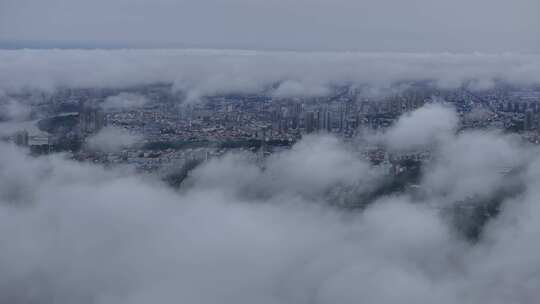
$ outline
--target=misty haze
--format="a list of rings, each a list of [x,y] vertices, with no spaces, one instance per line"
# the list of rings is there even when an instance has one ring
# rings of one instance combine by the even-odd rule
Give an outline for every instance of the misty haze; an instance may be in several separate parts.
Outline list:
[[[352,303],[535,304],[540,302],[540,131],[540,2],[536,0],[275,0],[0,0],[0,303],[21,304],[265,303],[316,304]]]

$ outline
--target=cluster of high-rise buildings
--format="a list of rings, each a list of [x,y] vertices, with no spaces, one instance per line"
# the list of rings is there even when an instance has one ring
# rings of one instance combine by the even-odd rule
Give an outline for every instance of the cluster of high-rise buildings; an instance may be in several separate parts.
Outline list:
[[[80,132],[82,136],[90,134],[94,134],[100,131],[106,124],[106,119],[104,111],[100,107],[96,106],[85,106],[83,105],[80,110],[79,115],[78,131]]]
[[[35,99],[34,107],[49,123],[61,125],[53,128],[46,141],[40,144],[38,151],[46,152],[62,149],[77,150],[84,147],[84,141],[107,126],[125,129],[134,134],[139,134],[142,140],[137,149],[141,149],[114,158],[121,161],[127,156],[137,155],[137,162],[144,162],[160,164],[160,158],[169,157],[175,153],[145,153],[145,147],[164,147],[163,152],[167,149],[181,150],[194,144],[197,148],[208,146],[244,147],[248,149],[260,146],[261,141],[268,145],[289,145],[306,135],[321,132],[331,133],[346,138],[354,137],[363,129],[383,129],[392,125],[402,114],[415,110],[426,103],[445,102],[455,107],[461,118],[462,128],[503,128],[519,132],[540,133],[540,91],[505,91],[471,92],[465,89],[443,90],[419,86],[384,95],[369,96],[350,88],[337,88],[335,93],[327,97],[299,98],[275,98],[270,95],[260,94],[213,96],[203,98],[200,103],[184,104],[181,95],[172,93],[170,86],[160,84],[129,89],[66,89],[51,93],[18,97]],[[149,102],[131,107],[110,108],[101,106],[109,96],[117,96],[124,91],[144,97]],[[22,146],[31,146],[36,135],[23,132],[13,135],[13,141]],[[387,158],[386,154],[378,152],[367,157],[377,163]]]

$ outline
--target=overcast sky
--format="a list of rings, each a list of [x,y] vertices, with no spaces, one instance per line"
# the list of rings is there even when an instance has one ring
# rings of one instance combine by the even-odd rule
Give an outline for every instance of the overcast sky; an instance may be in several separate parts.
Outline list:
[[[306,0],[65,0],[0,0],[0,47],[192,47],[270,49],[432,52],[469,52],[473,51],[492,52],[540,52],[540,1],[535,0]]]

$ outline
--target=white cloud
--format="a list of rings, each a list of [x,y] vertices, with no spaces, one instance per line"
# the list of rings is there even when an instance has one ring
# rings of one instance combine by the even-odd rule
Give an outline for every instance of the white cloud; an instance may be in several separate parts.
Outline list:
[[[217,303],[225,299],[236,302],[285,302],[305,303],[357,299],[360,287],[366,292],[363,296],[374,299],[413,299],[431,294],[426,285],[429,280],[425,271],[429,270],[436,281],[445,280],[446,273],[428,268],[441,263],[443,257],[452,253],[444,225],[432,212],[397,202],[382,204],[362,215],[358,214],[344,220],[339,212],[290,195],[271,194],[270,198],[239,201],[235,196],[225,195],[215,183],[189,189],[183,194],[128,176],[116,176],[101,170],[53,158],[29,159],[11,148],[1,147],[3,154],[0,165],[22,177],[0,190],[4,194],[18,187],[22,190],[30,186],[32,195],[24,191],[29,207],[12,212],[9,206],[0,204],[0,235],[6,247],[1,253],[0,296],[2,300],[48,303],[80,302],[88,297],[97,298],[104,303],[143,303],[151,300],[161,302],[181,298],[187,303]],[[413,279],[409,285],[403,285],[393,293],[381,282],[402,282]],[[4,196],[2,201],[21,204],[21,196]],[[25,177],[40,175],[31,185],[26,183]],[[26,160],[27,166],[11,165]],[[32,287],[33,293],[23,291]],[[436,254],[426,249],[437,249]]]
[[[30,117],[31,113],[31,107],[26,104],[19,101],[9,96],[0,88],[0,120],[17,121],[22,121],[26,120]]]
[[[458,125],[459,120],[454,109],[438,104],[429,104],[403,116],[396,122],[394,127],[388,130],[384,135],[384,140],[391,149],[400,150],[412,150],[420,148],[428,148],[437,144],[439,140],[444,140],[453,135]]]
[[[327,85],[321,84],[309,84],[293,81],[287,80],[279,85],[271,94],[275,97],[313,97],[328,96],[331,92]]]
[[[538,243],[533,241],[540,230],[537,219],[540,178],[538,171],[538,148],[521,145],[511,136],[487,132],[465,132],[448,136],[448,141],[435,141],[435,154],[420,183],[428,195],[419,201],[403,194],[384,196],[364,210],[345,210],[327,206],[334,197],[349,195],[348,188],[354,188],[360,194],[370,191],[369,183],[378,183],[377,173],[349,147],[333,137],[308,137],[284,153],[273,155],[260,167],[245,155],[237,154],[215,159],[194,170],[180,192],[160,184],[125,172],[77,163],[54,156],[32,158],[17,148],[0,143],[0,269],[0,302],[19,303],[137,303],[181,301],[185,303],[355,303],[366,300],[373,303],[507,303],[536,303],[538,298]],[[501,187],[498,166],[502,164],[526,169],[511,180],[524,185],[523,193],[505,201],[500,215],[489,222],[477,242],[465,242],[434,206],[470,195],[480,194],[486,196],[496,193]],[[403,119],[425,119],[417,112]],[[448,115],[445,109],[429,107],[425,111],[441,111]],[[336,196],[326,196],[329,191],[335,191]]]
[[[37,88],[51,90],[60,87],[121,87],[160,82],[173,83],[173,90],[182,91],[195,100],[202,96],[215,94],[260,92],[280,83],[279,87],[273,93],[280,97],[324,95],[334,85],[351,83],[368,87],[367,93],[380,95],[383,91],[403,88],[403,82],[428,80],[443,88],[470,84],[477,89],[488,88],[493,81],[499,80],[518,85],[540,84],[540,56],[534,55],[499,54],[427,54],[381,53],[321,53],[206,50],[20,50],[14,51],[2,50],[0,54],[0,89],[19,90],[25,88]]]
[[[115,152],[141,141],[141,136],[136,135],[131,133],[125,129],[117,127],[108,126],[101,129],[98,133],[87,138],[86,143],[87,148],[92,150],[96,150],[106,152]]]
[[[124,92],[114,96],[108,96],[105,100],[101,105],[104,109],[126,109],[144,106],[148,101],[146,97],[137,94],[129,93]]]

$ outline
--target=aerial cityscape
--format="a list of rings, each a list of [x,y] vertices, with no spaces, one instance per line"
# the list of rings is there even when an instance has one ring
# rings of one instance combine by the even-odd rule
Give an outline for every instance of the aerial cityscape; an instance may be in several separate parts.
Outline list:
[[[425,147],[392,153],[381,143],[365,141],[361,146],[355,144],[370,134],[384,133],[403,115],[428,105],[442,105],[455,110],[459,120],[456,133],[472,130],[497,130],[518,135],[525,142],[540,144],[540,86],[523,88],[501,84],[486,90],[472,90],[464,86],[456,89],[443,89],[417,82],[399,90],[377,96],[363,97],[362,88],[347,86],[335,87],[327,97],[275,97],[269,93],[205,96],[195,103],[184,103],[185,93],[173,91],[170,84],[152,84],[122,89],[81,88],[75,89],[61,89],[51,92],[40,91],[22,92],[1,97],[6,105],[12,98],[26,105],[28,118],[25,122],[11,124],[12,133],[5,132],[2,140],[26,147],[35,155],[63,152],[74,160],[113,165],[128,164],[139,172],[152,173],[182,166],[191,161],[206,161],[233,151],[251,152],[260,158],[289,148],[306,136],[318,134],[332,135],[346,142],[353,143],[366,160],[375,165],[399,166],[399,159],[412,159],[422,162],[430,160],[430,150]]]
[[[302,304],[350,303],[533,304],[540,300],[540,109],[540,3],[536,0],[495,1],[491,0],[289,0],[265,1],[249,0],[0,0],[0,303],[49,304],[235,303]]]

